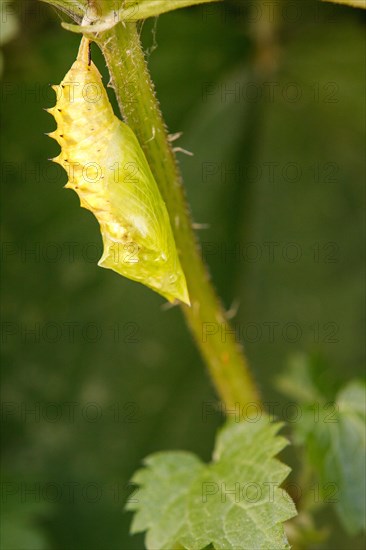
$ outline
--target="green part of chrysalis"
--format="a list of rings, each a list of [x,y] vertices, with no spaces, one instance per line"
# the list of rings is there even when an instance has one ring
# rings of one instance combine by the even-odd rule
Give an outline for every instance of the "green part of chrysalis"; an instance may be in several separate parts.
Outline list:
[[[90,59],[88,40],[83,36],[77,59],[59,86],[52,86],[58,96],[56,106],[48,110],[56,119],[57,129],[50,134],[61,146],[61,154],[53,160],[63,166],[68,174],[67,187],[75,190],[79,196],[81,206],[90,210],[99,221],[104,247],[104,251],[98,265],[113,270],[126,277],[146,285],[172,302],[177,299],[189,305],[190,303],[185,277],[179,259],[167,209],[139,142],[131,129],[115,116],[98,70]]]

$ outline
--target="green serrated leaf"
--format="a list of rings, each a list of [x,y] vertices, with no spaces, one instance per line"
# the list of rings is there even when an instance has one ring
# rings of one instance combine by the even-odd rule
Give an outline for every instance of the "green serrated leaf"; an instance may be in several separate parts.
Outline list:
[[[145,468],[137,472],[132,480],[140,486],[136,501],[127,503],[127,509],[136,511],[132,525],[132,533],[147,531],[145,541],[147,550],[182,548],[190,550],[200,550],[211,544],[216,550],[243,549],[287,549],[288,544],[282,523],[296,515],[295,507],[289,496],[279,487],[291,470],[273,457],[287,445],[286,439],[277,435],[281,424],[270,424],[267,418],[255,423],[228,423],[218,435],[211,464],[205,464],[192,454],[183,452],[168,452],[152,455],[145,460]]]

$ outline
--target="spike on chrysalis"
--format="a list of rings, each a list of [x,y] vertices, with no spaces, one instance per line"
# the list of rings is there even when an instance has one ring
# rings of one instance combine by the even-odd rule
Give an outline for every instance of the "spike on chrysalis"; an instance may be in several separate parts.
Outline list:
[[[104,248],[99,265],[113,270],[124,276],[148,286],[172,302],[178,300],[190,305],[186,281],[179,259],[167,209],[138,140],[130,128],[115,116],[98,70],[91,60],[89,41],[83,36],[76,61],[59,86],[51,86],[55,90],[57,99],[55,107],[48,109],[57,122],[57,129],[49,134],[62,146],[61,153],[52,160],[62,165],[68,173],[67,187],[75,190],[79,196],[81,205],[91,211],[96,217],[100,225]]]

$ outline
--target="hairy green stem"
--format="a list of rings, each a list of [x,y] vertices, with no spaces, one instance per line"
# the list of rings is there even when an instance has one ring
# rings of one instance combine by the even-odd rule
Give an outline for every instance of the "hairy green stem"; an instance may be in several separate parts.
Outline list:
[[[237,343],[219,300],[216,295],[201,257],[200,249],[197,243],[186,202],[180,172],[168,136],[151,80],[135,23],[121,23],[99,35],[97,41],[105,57],[121,111],[127,124],[134,130],[142,146],[167,206],[182,266],[186,276],[192,307],[182,306],[185,317],[209,370],[217,391],[225,407],[232,408],[237,403],[242,406],[251,402],[260,402],[258,392],[251,375],[243,352]]]

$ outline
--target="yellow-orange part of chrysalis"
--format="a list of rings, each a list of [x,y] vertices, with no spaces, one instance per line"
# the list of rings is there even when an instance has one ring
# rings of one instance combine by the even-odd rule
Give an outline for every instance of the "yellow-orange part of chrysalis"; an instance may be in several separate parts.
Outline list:
[[[56,119],[57,129],[50,134],[61,145],[61,153],[53,160],[63,166],[68,174],[67,187],[75,190],[79,196],[81,206],[90,210],[99,221],[104,249],[99,265],[113,270],[124,276],[148,286],[170,301],[179,300],[190,305],[186,281],[179,259],[167,209],[138,140],[131,129],[115,116],[98,70],[89,57],[89,41],[83,36],[77,59],[59,86],[52,86],[57,95],[56,106],[48,110]]]

